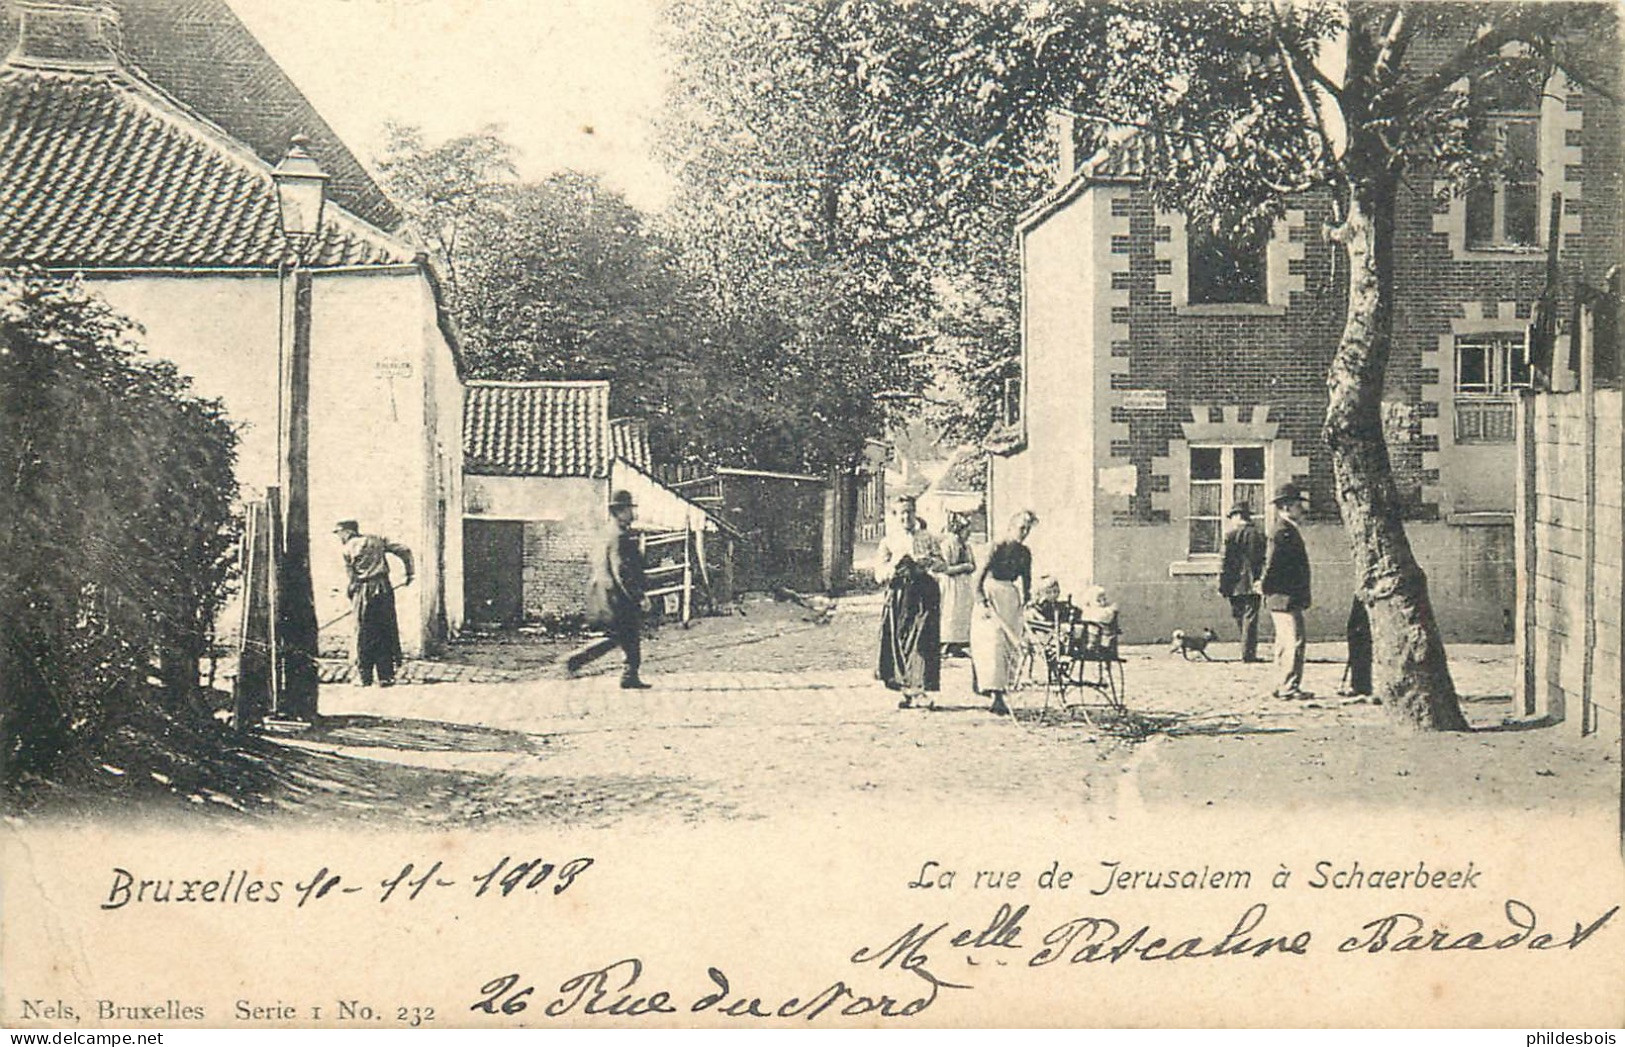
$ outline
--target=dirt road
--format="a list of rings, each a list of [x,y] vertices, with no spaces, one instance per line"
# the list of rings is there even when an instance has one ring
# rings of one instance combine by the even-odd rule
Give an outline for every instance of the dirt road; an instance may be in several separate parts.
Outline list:
[[[1159,647],[1125,651],[1129,707],[1150,732],[1120,731],[1100,717],[1065,713],[1039,689],[1020,694],[1015,719],[992,717],[970,690],[968,662],[949,659],[936,711],[902,711],[868,673],[877,599],[847,600],[829,623],[790,603],[756,602],[739,617],[662,630],[646,648],[650,692],[624,692],[614,685],[612,654],[592,677],[566,681],[551,666],[561,645],[510,637],[461,645],[447,664],[420,667],[408,677],[446,679],[382,690],[330,684],[322,693],[324,723],[307,735],[281,741],[291,756],[316,761],[332,786],[273,800],[286,813],[440,825],[519,819],[597,825],[637,820],[834,817],[867,797],[935,807],[989,804],[1057,811],[1171,806],[1219,809],[1309,805],[1580,811],[1617,803],[1618,751],[1560,728],[1518,723],[1511,718],[1511,648],[1458,647],[1452,667],[1474,732],[1422,736],[1397,729],[1378,706],[1327,700],[1291,703],[1268,698],[1270,667],[1233,662],[1234,651],[1220,644],[1214,662],[1187,662]],[[1341,679],[1340,645],[1312,646],[1306,686],[1329,696]]]

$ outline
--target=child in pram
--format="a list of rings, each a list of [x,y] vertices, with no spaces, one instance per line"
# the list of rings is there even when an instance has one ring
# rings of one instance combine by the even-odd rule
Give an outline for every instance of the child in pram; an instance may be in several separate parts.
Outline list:
[[[1059,581],[1046,575],[1035,588],[1034,597],[1024,612],[1025,637],[1024,678],[1031,680],[1039,664],[1043,663],[1051,675],[1060,668],[1060,663],[1068,658],[1108,652],[1115,646],[1118,629],[1118,608],[1110,600],[1102,586],[1088,585],[1077,602],[1061,599]]]

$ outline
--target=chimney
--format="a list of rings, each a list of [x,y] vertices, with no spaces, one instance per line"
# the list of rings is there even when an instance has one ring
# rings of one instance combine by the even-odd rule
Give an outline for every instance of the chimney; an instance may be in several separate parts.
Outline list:
[[[1051,135],[1057,147],[1057,156],[1054,174],[1056,187],[1066,185],[1075,174],[1077,165],[1075,134],[1075,117],[1069,112],[1061,110],[1051,110],[1048,115]]]
[[[120,42],[118,13],[110,4],[96,0],[10,0],[18,20],[17,44],[6,62],[15,66],[84,69],[109,69],[117,66]]]

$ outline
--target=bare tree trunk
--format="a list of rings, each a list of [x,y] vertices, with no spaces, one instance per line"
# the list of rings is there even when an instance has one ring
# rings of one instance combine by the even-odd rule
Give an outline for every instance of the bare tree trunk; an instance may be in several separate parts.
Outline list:
[[[1331,450],[1341,515],[1351,543],[1359,587],[1356,595],[1368,605],[1373,641],[1374,692],[1400,721],[1422,730],[1466,730],[1468,726],[1460,707],[1428,593],[1426,575],[1416,561],[1406,535],[1381,422],[1381,403],[1392,334],[1393,230],[1397,183],[1391,176],[1380,176],[1369,186],[1352,193],[1347,221],[1332,235],[1345,246],[1350,264],[1348,312],[1345,328],[1327,375],[1329,402],[1322,435]]]

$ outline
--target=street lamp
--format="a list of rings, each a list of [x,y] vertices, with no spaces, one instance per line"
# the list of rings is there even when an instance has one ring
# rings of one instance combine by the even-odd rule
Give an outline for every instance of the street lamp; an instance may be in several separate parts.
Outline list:
[[[293,247],[297,259],[301,261],[304,250],[319,234],[326,200],[326,184],[329,178],[309,151],[310,139],[304,135],[295,135],[291,140],[289,150],[273,171],[277,195],[281,230]]]
[[[310,561],[309,479],[309,428],[312,282],[307,257],[320,235],[328,176],[308,150],[309,138],[295,135],[286,154],[272,172],[277,194],[281,230],[288,243],[292,275],[292,300],[288,301],[285,269],[279,269],[283,316],[292,320],[281,327],[285,333],[291,328],[291,345],[287,346],[285,374],[279,376],[285,395],[285,417],[278,419],[287,436],[281,443],[279,471],[286,486],[281,555],[277,577],[276,639],[282,676],[281,687],[274,687],[270,722],[306,726],[317,713],[318,676],[317,671],[318,635]]]

